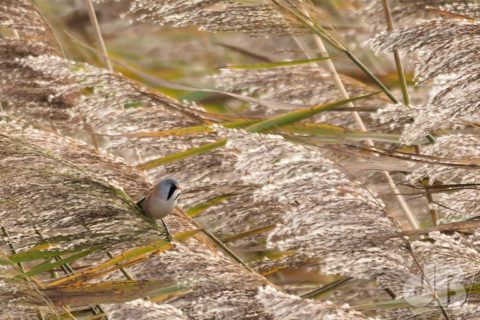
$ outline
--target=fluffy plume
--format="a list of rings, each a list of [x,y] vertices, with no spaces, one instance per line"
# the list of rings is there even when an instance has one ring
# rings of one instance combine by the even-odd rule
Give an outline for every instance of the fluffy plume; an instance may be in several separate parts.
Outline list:
[[[257,297],[264,305],[268,311],[273,317],[274,320],[288,320],[315,319],[344,320],[352,320],[369,319],[360,313],[349,309],[347,304],[340,307],[340,308],[328,301],[317,303],[313,301],[302,299],[296,296],[283,293],[270,286],[259,289]]]
[[[448,235],[437,232],[429,233],[429,241],[423,241],[420,240],[412,242],[413,249],[419,259],[426,265],[435,266],[443,269],[442,272],[448,272],[452,274],[457,273],[456,271],[460,270],[456,276],[458,277],[456,285],[460,287],[472,284],[480,269],[479,263],[480,261],[480,252],[478,251],[480,240],[477,234],[470,235],[453,233],[453,235]],[[444,276],[443,281],[448,281],[448,277]],[[446,290],[446,282],[441,284]]]
[[[376,278],[387,283],[390,279],[382,279],[382,276],[395,278],[399,274],[393,275],[399,270],[398,265],[407,265],[401,241],[388,241],[382,244],[376,243],[373,239],[378,236],[396,231],[392,221],[385,216],[382,203],[369,191],[349,177],[317,150],[313,151],[301,146],[292,144],[276,136],[262,136],[259,144],[260,135],[239,134],[230,134],[227,148],[238,151],[238,158],[235,169],[246,183],[256,183],[262,186],[254,193],[254,201],[267,202],[277,202],[284,205],[284,211],[276,213],[281,215],[280,220],[268,236],[268,247],[284,250],[297,250],[310,258],[321,257],[322,272],[347,274],[368,279]]]
[[[0,319],[32,319],[37,317],[39,313],[50,316],[58,316],[51,302],[27,279],[22,279],[20,270],[9,261],[6,254],[0,250],[0,307],[2,311],[0,315]]]
[[[0,61],[3,54],[3,43],[11,44],[9,40],[21,37],[27,37],[30,41],[23,41],[23,44],[29,48],[37,46],[49,47],[51,50],[60,51],[53,34],[41,15],[37,10],[30,0],[4,0],[0,5],[0,27],[8,32],[3,32],[2,37],[0,40]],[[19,46],[14,49],[26,52],[25,48],[20,48],[23,46]]]
[[[140,87],[133,82],[118,74],[114,74],[102,69],[82,63],[76,63],[70,60],[60,58],[56,56],[41,55],[36,57],[28,57],[17,61],[19,68],[33,72],[36,78],[32,79],[38,86],[50,89],[42,94],[51,107],[57,104],[66,104],[71,122],[82,124],[78,127],[93,127],[100,132],[104,132],[105,119],[114,117],[116,112],[126,110],[126,113],[133,113],[131,109],[151,107],[162,107],[162,113],[168,112],[164,109],[169,109],[174,112],[182,112],[189,114],[188,110],[181,108],[171,100],[163,96],[149,95],[145,88]],[[8,80],[16,84],[17,78],[10,76]],[[11,94],[6,88],[4,95]]]
[[[313,150],[273,135],[258,135],[211,126],[206,114],[195,106],[183,105],[146,89],[120,75],[58,57],[56,49],[47,43],[21,40],[14,37],[0,39],[0,57],[1,79],[6,83],[0,90],[2,105],[9,119],[19,117],[35,124],[43,130],[35,130],[21,122],[2,121],[1,152],[6,174],[2,179],[9,179],[0,189],[0,193],[13,200],[0,205],[2,218],[6,217],[12,238],[22,251],[42,241],[34,232],[54,229],[47,241],[61,243],[62,248],[83,244],[98,244],[113,248],[114,254],[120,254],[150,240],[163,239],[160,231],[140,217],[133,202],[149,185],[142,174],[119,159],[75,141],[47,132],[51,130],[87,141],[145,170],[145,175],[153,181],[168,175],[178,177],[187,187],[181,204],[205,225],[247,257],[263,257],[248,261],[256,270],[269,271],[287,267],[305,267],[312,271],[350,275],[364,279],[374,279],[391,288],[400,296],[409,296],[402,286],[408,277],[421,278],[421,274],[401,239],[379,240],[398,230],[385,214],[382,203],[358,181],[328,159],[323,151]],[[139,300],[119,306],[113,305],[105,309],[115,318],[130,318],[141,313],[147,318],[192,319],[293,319],[310,317],[340,319],[363,319],[363,315],[327,302],[318,303],[283,293],[269,285],[267,280],[224,255],[209,239],[200,232],[189,238],[175,242],[168,251],[151,253],[124,265],[134,279],[152,279],[178,283],[188,288],[175,296],[167,297],[164,304],[155,304]],[[237,30],[245,22],[260,32],[290,32],[283,20],[267,6],[214,3],[210,1],[163,3],[148,1],[135,1],[130,10],[140,18],[165,25],[182,26],[194,24],[209,30]],[[310,83],[324,79],[323,73],[303,67],[277,69],[299,77],[306,89],[270,70],[261,75],[273,84],[264,91],[262,82],[254,82],[256,74],[241,71],[231,84],[231,89],[306,104],[320,103],[325,93]],[[433,234],[428,239],[412,242],[413,253],[427,272],[429,263],[437,265],[446,261],[465,270],[465,280],[470,280],[478,269],[477,235]],[[172,234],[198,228],[190,219],[178,211],[165,219]],[[96,267],[107,258],[102,251],[85,259],[89,266]],[[119,272],[109,269],[102,277],[114,280],[125,277]],[[441,68],[426,76],[437,79],[445,72]],[[358,90],[369,92],[368,88],[352,84],[352,96]],[[217,141],[215,146],[198,151],[198,147]],[[61,237],[67,232],[73,239],[67,244]],[[266,250],[274,253],[270,259],[264,258]],[[32,214],[33,220],[25,221],[26,214]],[[433,97],[443,92],[441,86]],[[39,209],[31,212],[32,203]],[[52,192],[60,193],[58,197],[52,197]],[[23,30],[12,25],[12,30]]]
[[[168,304],[156,304],[141,299],[121,304],[107,305],[103,308],[108,312],[109,319],[116,320],[125,320],[134,318],[140,320],[187,320],[182,311]]]
[[[322,240],[322,235],[314,230],[319,226],[314,222],[332,218],[331,225],[350,225],[352,229],[338,230],[332,228],[327,235],[336,236],[341,248],[331,247],[332,243],[323,245],[327,259],[321,263],[325,267],[330,259],[343,257],[342,264],[350,260],[351,265],[330,264],[328,272],[340,272],[370,279],[385,271],[381,265],[401,261],[401,242],[393,241],[387,245],[388,250],[371,243],[363,237],[353,251],[361,255],[368,251],[371,258],[362,260],[359,265],[351,262],[347,247],[357,240],[344,238],[345,230],[356,230],[376,236],[396,231],[390,221],[385,217],[381,207],[371,195],[352,181],[319,153],[313,152],[274,137],[253,136],[243,133],[204,133],[189,135],[174,140],[149,137],[138,139],[126,136],[132,132],[165,130],[201,124],[203,119],[193,111],[148,92],[117,75],[113,75],[84,64],[77,64],[51,56],[40,56],[18,60],[19,68],[26,69],[51,80],[47,82],[50,90],[43,107],[54,115],[58,112],[53,103],[57,98],[61,101],[72,101],[66,107],[70,119],[82,119],[80,128],[89,127],[95,128],[95,135],[108,134],[101,141],[104,148],[132,162],[143,162],[227,137],[229,141],[227,148],[198,156],[194,162],[187,158],[149,170],[147,174],[153,181],[168,174],[183,180],[192,187],[182,204],[187,207],[203,203],[209,199],[230,194],[230,198],[203,211],[200,219],[222,234],[227,235],[241,233],[253,228],[267,227],[277,223],[277,227],[269,237],[271,248],[294,249],[298,251],[294,257],[274,262],[269,260],[256,263],[256,267],[302,265],[320,252],[310,250],[315,240]],[[351,225],[348,215],[336,215],[339,208],[356,213],[359,224]],[[270,159],[264,157],[264,149],[257,149],[260,141],[271,144],[270,149],[275,150]],[[122,110],[126,102],[132,100],[140,102],[139,107]],[[317,179],[319,187],[307,190],[303,188],[313,178]],[[298,225],[304,234],[291,234],[291,225]],[[387,274],[385,282],[398,278],[399,274]],[[70,130],[61,121],[55,125],[61,130]],[[254,242],[250,240],[239,245],[248,249]],[[259,160],[256,172],[250,171],[253,163]],[[277,176],[278,183],[266,179],[270,176]],[[295,202],[291,195],[297,195],[303,201]],[[301,213],[300,220],[294,222],[295,213]],[[330,199],[328,204],[315,205],[326,199]],[[270,165],[277,160],[281,161],[275,167]],[[319,207],[326,210],[322,217]],[[299,155],[289,160],[290,154]],[[322,200],[317,196],[322,191]],[[304,173],[297,172],[301,167]]]
[[[477,169],[444,165],[420,164],[417,163],[413,172],[406,178],[413,184],[418,184],[423,178],[429,178],[431,185],[436,185],[440,192],[443,183],[445,186],[443,192],[433,194],[437,209],[443,213],[445,219],[451,221],[463,219],[478,215],[478,207],[480,206],[478,185],[480,182],[480,176]],[[422,149],[422,153],[428,156],[438,157],[442,162],[447,163],[452,160],[463,160],[467,163],[472,159],[476,159],[480,158],[480,139],[478,135],[464,134],[458,134],[439,137],[436,143],[428,146]]]
[[[0,215],[3,225],[10,233],[9,239],[15,242],[20,251],[42,243],[50,243],[51,248],[72,249],[87,245],[93,247],[104,246],[137,239],[150,240],[154,235],[147,230],[152,227],[147,221],[135,215],[134,202],[119,188],[109,184],[106,180],[89,174],[74,165],[52,155],[45,150],[37,147],[31,139],[20,139],[11,134],[16,130],[5,123],[2,123],[2,134],[0,138],[0,149],[2,172],[0,193],[3,201],[0,205]],[[44,140],[43,147],[47,147],[49,141]],[[36,134],[32,130],[29,134]]]
[[[444,222],[450,222],[461,221],[475,217],[477,217],[480,209],[480,200],[479,202],[480,191],[477,187],[469,188],[467,187],[463,190],[447,192],[448,191],[433,195],[434,202],[431,206],[441,213],[440,221]]]
[[[467,1],[449,0],[397,0],[393,2],[392,14],[400,21],[405,18],[421,18],[428,19],[443,13],[447,14],[450,13],[475,17],[480,17],[479,11],[480,5],[476,1],[466,0]]]
[[[37,35],[46,33],[48,29],[41,16],[35,9],[30,0],[4,0],[0,6],[0,26],[25,35]]]
[[[394,22],[397,27],[408,27],[423,22],[443,18],[456,17],[460,18],[465,17],[469,17],[478,18],[480,6],[475,0],[395,0],[389,2],[392,16]],[[363,15],[367,14],[374,27],[377,31],[381,31],[385,30],[385,15],[383,6],[369,1],[361,0],[365,4],[364,8],[359,12]]]
[[[131,3],[130,12],[136,14],[138,18],[143,21],[152,21],[161,25],[170,25],[176,27],[183,27],[192,25],[199,26],[200,30],[213,31],[227,31],[244,32],[252,34],[278,33],[283,34],[290,33],[294,30],[301,27],[292,19],[288,20],[284,16],[269,5],[257,4],[239,4],[232,1],[228,1],[220,2],[216,0],[178,1],[136,0]]]
[[[210,250],[201,247],[189,241],[186,245],[182,244],[175,244],[175,250],[170,250],[162,254],[130,268],[127,270],[137,279],[176,279],[190,288],[188,295],[181,299],[172,299],[169,303],[174,307],[179,309],[190,318],[199,319],[225,318],[232,319],[242,319],[250,317],[254,318],[265,319],[266,315],[263,307],[255,298],[257,287],[261,281],[261,277],[247,271],[237,264],[233,263],[222,254],[215,254]],[[172,226],[171,220],[167,220],[170,226]]]
[[[480,157],[480,138],[478,135],[466,134],[456,134],[454,135],[442,136],[437,139],[436,143],[426,146],[422,150],[422,154],[440,158],[445,164],[450,160],[465,160],[466,165],[472,158],[476,159]],[[471,169],[445,165],[439,165],[423,164],[415,167],[415,172],[408,177],[410,181],[418,180],[424,177],[429,177],[431,182],[440,181],[447,184],[462,183],[478,183],[480,177],[476,171]]]
[[[406,296],[405,299],[413,306],[420,307],[435,306],[439,303],[445,308],[448,314],[463,319],[475,318],[479,314],[478,303],[473,301],[469,304],[468,296],[471,285],[475,283],[479,272],[480,253],[477,249],[479,242],[478,234],[474,235],[457,234],[447,235],[436,232],[430,234],[428,240],[419,240],[412,242],[412,248],[416,257],[422,264],[422,274],[413,274],[404,284],[403,291]],[[427,308],[424,317],[433,317],[435,311]],[[439,297],[437,302],[431,295],[433,288]],[[444,292],[455,292],[452,296],[447,298]]]
[[[143,175],[133,168],[128,166],[123,159],[111,155],[96,149],[86,144],[59,135],[53,134],[34,128],[27,122],[14,120],[10,117],[2,115],[2,119],[0,122],[3,134],[15,135],[16,138],[31,142],[36,145],[41,145],[46,147],[52,152],[54,156],[59,158],[68,159],[72,162],[81,170],[86,171],[111,183],[114,185],[119,186],[134,199],[139,199],[143,194],[143,190],[148,189],[149,185],[147,182],[142,182]]]
[[[38,131],[22,130],[27,137],[33,135],[38,138],[30,140],[12,137],[18,129],[5,122],[2,126],[2,146],[3,168],[8,163],[9,170],[3,172],[2,178],[9,179],[8,183],[2,182],[4,198],[13,200],[4,203],[1,212],[6,227],[12,235],[3,241],[13,241],[20,250],[42,241],[62,243],[62,248],[68,248],[70,244],[62,242],[61,232],[68,232],[66,240],[74,244],[114,244],[120,240],[124,242],[115,250],[128,249],[140,244],[138,240],[142,238],[149,241],[160,239],[158,230],[135,214],[135,209],[120,191],[95,178],[87,172],[88,168],[98,168],[101,161],[106,169],[113,165],[108,158],[99,158],[93,154],[89,164],[88,156],[94,150],[82,146],[81,152],[64,151],[80,147],[69,139],[41,137]],[[247,315],[261,319],[267,318],[262,305],[254,300],[258,288],[267,281],[219,253],[203,235],[182,243],[177,243],[172,250],[136,262],[129,270],[134,279],[152,279],[176,281],[189,287],[188,293],[172,300],[172,306],[180,310],[188,317],[199,319],[223,318],[242,319]],[[182,214],[167,217],[167,223],[172,234],[196,228]],[[64,149],[63,155],[69,158],[61,158],[46,149],[50,143],[55,145],[55,154]],[[137,183],[137,190],[145,183],[138,177],[129,183]],[[163,308],[153,310],[148,307],[155,314],[170,311]],[[78,161],[83,169],[69,163],[68,161]],[[92,255],[89,264],[100,262]],[[116,178],[118,182],[123,179],[119,170]],[[37,231],[44,235],[44,239],[38,239]],[[11,219],[11,212],[15,212],[16,219]],[[26,161],[34,165],[28,167],[24,165]],[[119,274],[112,273],[111,277],[118,278]],[[35,205],[35,212],[27,211]],[[58,195],[58,202],[52,194]],[[113,169],[110,174],[115,176]]]
[[[47,83],[50,90],[45,107],[55,113],[57,111],[50,106],[58,99],[63,101],[70,96],[76,97],[67,112],[71,119],[81,119],[80,128],[95,128],[95,133],[101,134],[118,135],[106,137],[103,145],[106,149],[131,161],[147,161],[209,142],[221,139],[223,135],[213,134],[199,134],[197,139],[187,136],[183,139],[176,138],[174,145],[170,139],[145,138],[140,141],[120,135],[130,132],[164,130],[192,125],[198,123],[193,120],[192,112],[166,99],[154,96],[123,78],[84,64],[77,64],[53,56],[40,56],[19,60],[19,66],[53,80]],[[248,180],[235,178],[230,173],[233,165],[238,172],[244,173],[245,167],[255,159],[243,158],[235,160],[237,150],[243,150],[248,155],[253,145],[257,145],[259,137],[249,141],[247,136],[233,138],[227,150],[220,150],[200,156],[193,162],[187,159],[163,166],[148,173],[150,177],[155,180],[167,174],[176,176],[190,185],[192,190],[198,190],[195,196],[187,193],[184,205],[189,206],[201,203],[212,197],[221,196],[226,193],[232,195],[228,200],[202,213],[202,221],[215,225],[215,229],[225,235],[246,231],[250,227],[265,227],[275,223],[292,209],[307,212],[309,208],[297,208],[294,203],[285,202],[280,199],[262,198],[257,186],[264,181],[252,179]],[[356,186],[349,187],[349,179],[344,177],[338,181],[332,183],[336,186],[346,185],[344,191],[352,193],[350,198],[331,200],[354,203],[356,198],[360,197],[358,201],[368,203],[365,208],[376,210],[372,200],[366,193],[357,194]],[[307,160],[285,164],[285,172],[275,173],[285,181],[291,178],[291,173],[287,174],[292,166],[302,166],[305,161],[312,164],[322,158],[309,153]],[[285,142],[276,143],[273,138],[271,148],[278,148],[279,156],[294,153],[301,154],[305,152]],[[310,172],[325,170],[325,177],[329,176],[330,170],[341,173],[333,169],[333,164],[327,161],[324,166],[309,168]],[[126,103],[132,101],[139,103],[138,107],[122,110]],[[272,171],[265,166],[257,172],[266,176],[271,175]],[[318,190],[303,190],[306,195],[316,195]],[[63,128],[63,122],[58,122],[57,128],[70,131],[73,127]],[[299,188],[297,183],[284,191],[289,192]],[[207,186],[214,191],[213,195],[204,191]],[[281,186],[272,184],[272,192]],[[251,221],[251,225],[238,223],[242,221]],[[142,156],[138,160],[135,150]],[[299,257],[307,250],[300,250]],[[237,211],[231,208],[242,208]],[[375,213],[381,215],[381,210]],[[122,118],[116,117],[120,113]],[[244,204],[251,203],[251,207]],[[324,158],[319,164],[324,163]],[[302,179],[310,179],[306,176]]]
[[[11,166],[7,172],[10,182],[4,184],[3,192],[10,196],[23,194],[22,201],[4,203],[10,208],[1,211],[8,223],[7,228],[23,225],[21,230],[9,230],[12,234],[11,240],[21,238],[20,249],[31,247],[39,241],[34,229],[55,231],[47,240],[59,242],[63,239],[55,236],[66,230],[79,244],[83,241],[110,245],[120,240],[124,242],[113,251],[118,254],[139,244],[139,239],[157,240],[162,236],[157,229],[136,215],[136,210],[128,198],[116,185],[123,187],[134,197],[147,188],[142,177],[116,159],[98,153],[82,144],[21,125],[4,122],[2,126],[2,160]],[[119,154],[137,139],[120,135],[132,131],[163,130],[201,124],[203,119],[194,111],[138,88],[126,80],[118,82],[119,76],[108,74],[85,65],[80,65],[52,56],[39,56],[19,59],[11,66],[17,70],[10,79],[21,85],[22,78],[26,80],[22,87],[27,92],[28,85],[38,89],[35,95],[23,95],[23,99],[7,90],[3,92],[2,99],[9,102],[4,112],[20,116],[27,120],[35,120],[42,127],[51,126],[60,131],[81,137],[86,134],[81,130],[91,124],[102,133],[110,134],[105,147]],[[188,292],[171,300],[173,308],[178,308],[187,318],[204,319],[219,318],[242,319],[248,316],[260,319],[270,319],[262,304],[255,299],[259,287],[265,284],[265,279],[247,270],[222,254],[203,236],[199,235],[162,254],[146,257],[128,269],[135,279],[164,279],[177,281],[189,287]],[[177,140],[149,138],[138,145],[140,152],[152,158],[181,150],[214,139],[215,135],[201,133],[195,140],[188,136]],[[170,231],[176,233],[197,227],[181,215],[173,215],[165,219]],[[33,200],[37,208],[33,226],[24,219],[14,220],[11,214],[26,211],[25,218]],[[140,101],[158,101],[141,105],[137,108],[121,108],[132,95]],[[43,113],[41,117],[35,117],[31,109],[24,106],[33,106]],[[105,260],[91,255],[88,261],[91,265]],[[65,119],[81,119],[74,125],[66,124]],[[204,160],[218,164],[214,154]],[[157,315],[164,311],[146,307]],[[95,102],[94,96],[101,108],[90,108]],[[213,170],[198,172],[207,177]],[[152,178],[161,172],[157,170],[149,173]],[[52,199],[52,192],[65,191]],[[32,162],[32,167],[25,167],[25,161]],[[24,72],[31,76],[26,78],[19,76]],[[186,176],[194,172],[183,169]],[[108,92],[120,88],[123,92]],[[85,110],[76,107],[83,104]],[[88,238],[94,229],[94,237]],[[84,232],[82,239],[76,237]],[[117,87],[108,87],[113,82]],[[117,279],[119,274],[110,274]],[[93,81],[96,76],[100,82]]]
[[[471,121],[472,117],[478,117],[480,96],[478,89],[480,85],[480,65],[476,57],[480,47],[480,26],[479,21],[473,18],[469,19],[450,19],[432,20],[410,27],[400,28],[393,31],[380,34],[370,41],[369,45],[379,52],[389,52],[395,49],[407,49],[407,53],[420,52],[420,63],[417,64],[416,73],[419,83],[434,79],[441,83],[435,90],[426,106],[420,109],[415,116],[414,123],[405,129],[403,139],[407,143],[411,143],[415,140],[424,136],[434,129],[449,128],[463,121]]]
[[[331,76],[325,69],[317,64],[258,69],[222,69],[220,74],[213,77],[218,88],[230,92],[235,92],[271,100],[306,106],[310,106],[339,100],[343,98]],[[316,117],[315,122],[325,122],[355,128],[354,118],[350,112],[338,112],[332,111]],[[347,76],[342,76],[342,80],[345,84],[348,92],[352,97],[374,92],[375,90]],[[355,106],[362,107],[371,107],[376,108],[385,102],[381,97],[358,101]],[[275,109],[254,105],[253,109],[257,113],[270,115],[284,110]]]
[[[154,94],[121,76],[86,64],[73,62],[56,56],[41,55],[16,60],[13,64],[5,64],[7,72],[3,73],[5,80],[9,85],[0,88],[0,95],[5,102],[3,110],[10,114],[45,127],[52,127],[65,134],[81,139],[112,152],[128,161],[136,162],[188,148],[191,142],[188,136],[175,140],[174,145],[170,139],[149,139],[159,144],[151,144],[139,154],[136,147],[136,138],[128,139],[121,134],[148,130],[153,131],[185,127],[203,123],[200,110],[182,106],[165,96]],[[123,117],[117,117],[120,112]]]
[[[387,125],[389,130],[403,129],[405,125],[413,121],[415,113],[416,107],[411,106],[407,110],[402,104],[393,105],[395,104],[389,104],[383,108],[379,109],[377,112],[372,114],[371,116],[374,121],[378,121],[382,125]]]

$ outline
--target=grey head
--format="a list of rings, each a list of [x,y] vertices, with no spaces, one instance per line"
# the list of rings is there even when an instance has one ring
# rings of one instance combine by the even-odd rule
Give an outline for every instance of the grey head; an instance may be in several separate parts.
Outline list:
[[[175,179],[171,178],[160,180],[155,187],[155,192],[157,192],[160,197],[166,201],[172,201],[172,200],[176,201],[179,195],[181,190],[179,182]]]
[[[180,183],[175,179],[171,178],[167,178],[158,182],[151,190],[150,192],[141,203],[141,205],[145,212],[150,216],[155,219],[160,219],[166,216],[172,212],[176,205],[176,203],[181,191]]]

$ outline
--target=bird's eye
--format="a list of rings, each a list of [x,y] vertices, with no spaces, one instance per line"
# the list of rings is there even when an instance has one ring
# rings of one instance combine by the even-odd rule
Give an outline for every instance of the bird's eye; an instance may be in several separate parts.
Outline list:
[[[168,201],[170,199],[177,188],[173,183],[170,187],[167,198]]]

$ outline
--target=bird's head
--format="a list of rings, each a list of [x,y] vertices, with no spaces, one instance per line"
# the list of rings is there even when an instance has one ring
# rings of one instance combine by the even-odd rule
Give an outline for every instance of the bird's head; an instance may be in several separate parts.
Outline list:
[[[155,191],[160,197],[166,201],[170,202],[171,201],[176,202],[177,199],[181,191],[181,188],[179,183],[176,179],[170,178],[166,178],[168,179],[161,180],[155,187]]]

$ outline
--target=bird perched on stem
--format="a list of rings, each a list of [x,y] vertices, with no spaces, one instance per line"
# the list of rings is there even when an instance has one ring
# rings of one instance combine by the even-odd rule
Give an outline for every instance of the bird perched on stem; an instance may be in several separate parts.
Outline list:
[[[146,215],[153,219],[161,221],[166,231],[168,239],[171,240],[167,227],[162,219],[172,212],[175,207],[181,191],[181,188],[178,181],[172,178],[168,178],[158,182],[154,187],[150,189],[146,195],[141,199],[137,203],[143,210]]]
[[[177,200],[181,190],[179,183],[176,179],[169,178],[160,181],[152,188],[148,192],[146,196],[139,200],[137,204],[141,207],[146,215],[156,220],[160,220],[162,223],[166,231],[168,240],[170,241],[171,237],[165,224],[162,219],[163,218],[172,212],[175,207]],[[180,210],[181,213],[183,214],[208,237],[220,247],[229,255],[238,262],[245,266],[249,271],[254,272],[248,265],[212,233],[206,229],[197,222]]]

